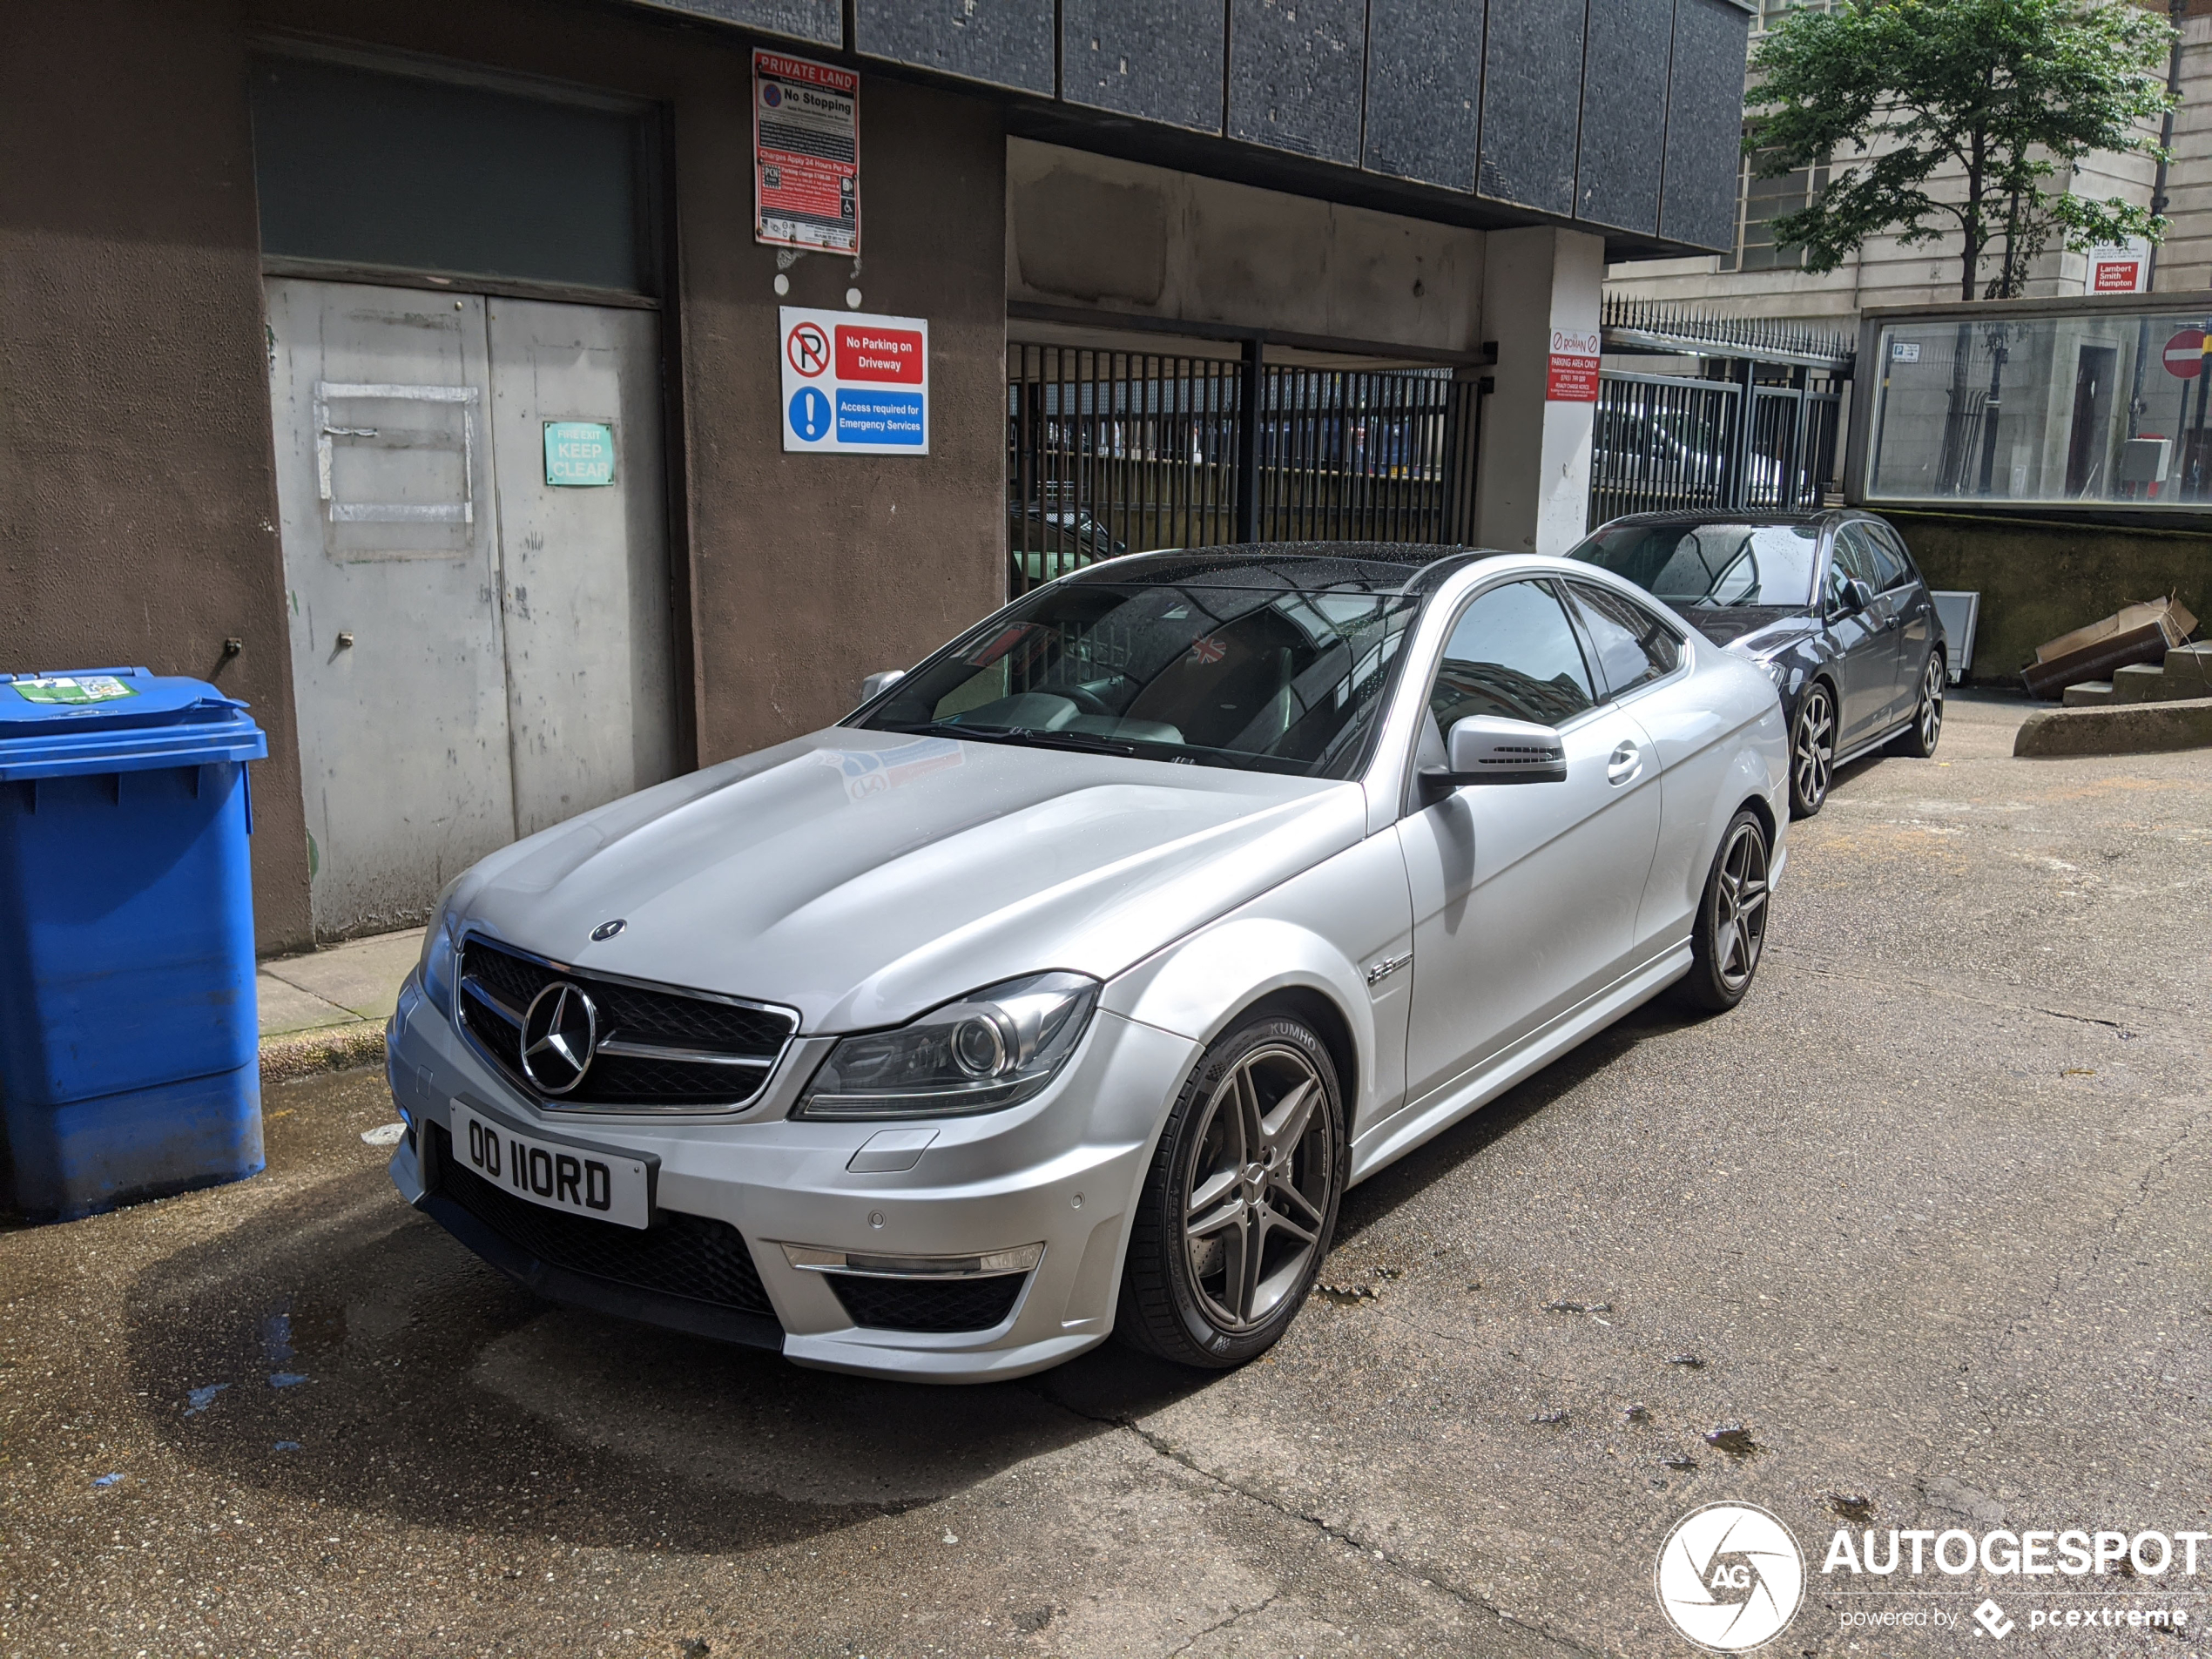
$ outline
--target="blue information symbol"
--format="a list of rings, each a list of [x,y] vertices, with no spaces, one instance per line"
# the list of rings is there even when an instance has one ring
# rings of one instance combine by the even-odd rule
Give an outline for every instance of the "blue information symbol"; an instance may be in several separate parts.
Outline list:
[[[831,422],[831,408],[829,401],[822,391],[813,387],[803,387],[795,393],[789,404],[788,414],[792,428],[802,440],[810,442],[820,439],[827,434]]]

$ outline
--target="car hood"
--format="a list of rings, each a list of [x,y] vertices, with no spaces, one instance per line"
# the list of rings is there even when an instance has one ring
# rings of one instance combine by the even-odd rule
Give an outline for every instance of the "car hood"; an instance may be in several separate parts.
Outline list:
[[[1711,641],[1746,655],[1761,656],[1819,628],[1818,618],[1808,609],[1797,607],[1730,606],[1681,609],[1678,613]]]
[[[515,945],[582,968],[794,1007],[808,1032],[855,1030],[897,1023],[948,999],[1002,979],[1056,968],[1109,978],[1190,931],[1358,840],[1365,832],[1365,794],[1359,784],[835,727],[648,790],[518,843],[478,865],[455,893],[455,915]],[[627,924],[613,939],[593,943],[591,931],[615,918]]]

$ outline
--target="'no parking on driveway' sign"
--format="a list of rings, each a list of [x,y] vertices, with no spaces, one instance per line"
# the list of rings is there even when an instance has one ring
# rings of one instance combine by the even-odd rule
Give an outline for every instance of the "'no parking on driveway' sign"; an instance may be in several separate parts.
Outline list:
[[[787,307],[779,308],[784,450],[921,455],[928,453],[928,327],[927,320]]]

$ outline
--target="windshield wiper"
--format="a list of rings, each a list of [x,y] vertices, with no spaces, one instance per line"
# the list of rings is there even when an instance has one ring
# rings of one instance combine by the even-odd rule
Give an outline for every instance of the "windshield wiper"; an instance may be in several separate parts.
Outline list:
[[[981,727],[967,725],[950,721],[934,721],[898,729],[920,734],[1009,743],[1020,745],[1132,757],[1136,752],[1131,744],[1083,732],[1055,732],[1019,727]]]

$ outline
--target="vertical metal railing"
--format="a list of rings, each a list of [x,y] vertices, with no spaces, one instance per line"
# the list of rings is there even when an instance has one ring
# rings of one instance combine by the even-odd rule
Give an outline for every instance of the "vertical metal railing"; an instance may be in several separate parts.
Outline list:
[[[1077,567],[1130,550],[1216,545],[1239,539],[1394,541],[1458,545],[1471,538],[1480,388],[1474,378],[1447,369],[1345,370],[1209,357],[1017,343],[1008,346],[1007,410],[1008,591],[1018,594]],[[1257,416],[1246,426],[1247,390]]]
[[[1836,389],[1761,385],[1749,374],[1737,381],[1607,372],[1602,375],[1593,441],[1589,522],[1594,526],[1625,514],[1656,511],[1793,512],[1817,510],[1835,484],[1841,396]]]

